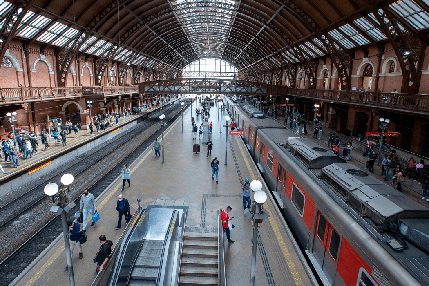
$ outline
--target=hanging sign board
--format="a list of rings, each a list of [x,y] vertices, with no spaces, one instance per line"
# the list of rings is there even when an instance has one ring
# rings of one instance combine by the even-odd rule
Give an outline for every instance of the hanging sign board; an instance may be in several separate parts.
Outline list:
[[[229,131],[229,135],[239,135],[244,136],[245,135],[245,131]]]
[[[381,134],[381,132],[366,132],[366,136],[370,137],[373,136],[380,136]]]

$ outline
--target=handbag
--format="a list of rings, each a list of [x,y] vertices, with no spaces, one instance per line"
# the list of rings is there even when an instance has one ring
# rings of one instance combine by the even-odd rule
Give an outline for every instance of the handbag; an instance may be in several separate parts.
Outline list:
[[[98,222],[100,218],[100,217],[98,212],[96,213],[92,216],[92,222]]]
[[[79,211],[75,213],[74,217],[75,217],[77,222],[79,223],[83,223],[83,212],[82,212]]]
[[[130,219],[131,221],[132,216],[129,212],[125,215],[125,219],[126,223],[129,223]]]

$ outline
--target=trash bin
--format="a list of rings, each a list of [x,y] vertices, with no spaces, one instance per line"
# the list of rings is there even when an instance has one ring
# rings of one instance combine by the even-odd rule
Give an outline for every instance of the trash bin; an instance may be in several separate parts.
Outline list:
[[[193,144],[193,152],[198,153],[200,152],[200,144]]]

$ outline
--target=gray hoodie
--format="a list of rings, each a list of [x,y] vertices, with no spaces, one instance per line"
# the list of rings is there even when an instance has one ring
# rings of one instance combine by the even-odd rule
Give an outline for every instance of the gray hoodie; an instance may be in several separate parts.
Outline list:
[[[91,209],[95,210],[97,209],[95,199],[93,194],[92,193],[88,193],[88,194],[86,197],[85,194],[82,195],[80,201],[80,209]]]

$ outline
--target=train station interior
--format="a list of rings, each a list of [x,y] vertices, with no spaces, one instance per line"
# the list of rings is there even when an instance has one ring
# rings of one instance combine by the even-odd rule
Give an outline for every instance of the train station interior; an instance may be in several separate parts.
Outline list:
[[[0,249],[0,285],[360,285],[365,286],[429,285],[429,169],[429,0],[61,0],[0,0],[0,239],[4,242]],[[99,208],[93,208],[81,251],[70,258],[71,237],[65,225],[83,215],[80,199],[87,188]],[[93,258],[100,247],[100,235],[113,242],[111,255],[103,270],[96,273]],[[122,194],[129,202],[129,222],[116,229],[118,195]],[[249,210],[245,210],[246,177],[251,185]],[[231,209],[232,224],[224,221],[228,205]],[[219,159],[219,169],[213,169],[213,158]],[[98,212],[101,221],[89,223]],[[55,184],[52,196],[48,191]]]

